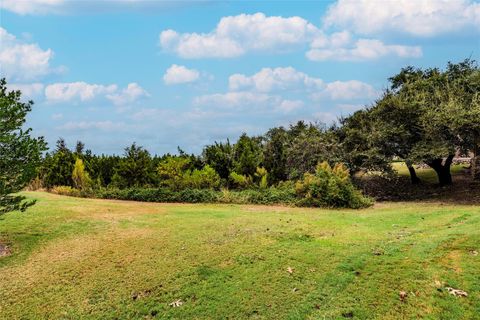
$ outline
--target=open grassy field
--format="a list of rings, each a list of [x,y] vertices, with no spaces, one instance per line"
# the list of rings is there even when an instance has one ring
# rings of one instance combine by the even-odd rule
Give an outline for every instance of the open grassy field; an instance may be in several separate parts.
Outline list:
[[[82,199],[32,192],[27,197],[38,199],[38,203],[25,213],[12,213],[0,218],[0,242],[9,245],[12,255],[0,258],[0,318],[5,319],[280,319],[480,319],[480,206],[433,203],[379,203],[375,207],[363,210],[329,210],[258,206],[161,204]],[[468,292],[468,297],[457,297],[447,293],[447,286]],[[178,300],[184,303],[177,307],[168,305]],[[400,297],[400,291],[405,291],[405,298]]]

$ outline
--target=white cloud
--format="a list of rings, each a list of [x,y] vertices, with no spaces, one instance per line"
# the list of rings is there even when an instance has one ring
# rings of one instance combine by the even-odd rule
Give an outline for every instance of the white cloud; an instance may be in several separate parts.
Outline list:
[[[323,87],[323,81],[320,79],[311,77],[304,73],[296,70],[292,67],[278,68],[263,68],[257,73],[249,77],[242,74],[234,74],[229,77],[229,88],[234,91],[246,89],[253,89],[260,92],[269,92],[279,90],[293,90],[298,89],[305,90],[317,90]]]
[[[194,98],[193,103],[194,107],[213,107],[225,111],[231,110],[236,112],[243,111],[247,111],[255,113],[261,113],[275,111],[280,111],[284,113],[288,113],[298,109],[304,105],[302,101],[298,100],[291,100],[285,99],[280,96],[263,93],[249,92],[244,91],[242,92],[230,92],[205,95]]]
[[[169,67],[163,77],[164,81],[167,85],[178,84],[189,83],[198,80],[200,74],[197,70],[193,69],[188,69],[187,67],[174,64]]]
[[[480,29],[480,3],[468,0],[407,0],[385,1],[357,0],[339,0],[329,8],[324,18],[324,26],[331,27],[345,28],[360,34],[378,34],[386,32],[397,31],[417,36],[431,36],[460,30],[470,27]]]
[[[99,98],[105,98],[117,105],[127,105],[135,102],[141,98],[149,96],[148,92],[144,90],[141,86],[136,83],[130,83],[126,88],[119,90],[118,86],[114,84],[109,85],[91,84],[84,82],[72,82],[68,83],[56,83],[48,85],[45,89],[45,96],[48,102],[89,101]]]
[[[384,44],[382,41],[373,39],[359,39],[350,47],[337,47],[313,48],[306,53],[307,58],[313,61],[338,60],[339,61],[358,61],[378,59],[385,56],[392,55],[404,58],[412,57],[415,58],[421,57],[423,53],[421,47],[417,46],[389,45]]]
[[[50,61],[53,57],[54,53],[51,49],[43,50],[36,44],[25,43],[17,38],[13,35],[8,33],[5,29],[0,27],[0,64],[2,72],[8,79],[19,80],[28,80],[26,81],[37,79],[55,71],[50,66]]]
[[[57,102],[64,102],[73,100],[77,100],[86,101],[91,100],[101,95],[103,95],[117,91],[117,85],[107,85],[109,86],[94,84],[90,84],[83,82],[72,82],[70,83],[58,83],[52,84],[47,86],[45,90],[45,95],[48,101]]]
[[[22,97],[29,98],[27,99],[32,99],[39,96],[43,94],[44,85],[41,83],[36,83],[22,84],[15,83],[11,84],[8,84],[8,89],[11,90],[20,90],[22,93]]]
[[[234,74],[229,77],[229,86],[231,95],[226,96],[231,100],[236,101],[240,98],[244,99],[253,97],[258,98],[266,96],[257,93],[270,93],[272,92],[308,94],[314,101],[326,99],[333,100],[349,100],[371,98],[377,97],[378,93],[371,85],[357,80],[343,81],[337,81],[329,83],[325,83],[322,79],[312,77],[291,67],[281,67],[273,69],[269,68],[264,68],[250,77],[242,74]],[[224,94],[222,97],[226,98]]]
[[[283,112],[285,113],[289,113],[302,108],[303,106],[304,108],[304,102],[300,100],[283,100],[277,108],[278,110]]]
[[[268,103],[272,98],[270,95],[250,92],[229,92],[223,94],[219,93],[215,94],[204,95],[194,98],[193,103],[194,106],[212,106],[219,107],[225,109],[233,108],[234,109],[247,106],[260,106],[270,104]]]
[[[118,131],[127,130],[125,123],[121,122],[113,122],[108,120],[106,121],[85,121],[75,122],[71,121],[64,124],[58,127],[56,129],[67,131],[82,131],[87,130],[96,129],[104,131]]]
[[[22,15],[62,14],[101,12],[118,12],[147,11],[177,8],[202,2],[203,0],[164,1],[160,0],[156,1],[148,0],[2,0],[0,3],[0,8]]]
[[[315,100],[320,100],[323,98],[327,98],[333,100],[350,100],[370,98],[374,98],[378,96],[379,92],[370,85],[366,83],[356,80],[351,80],[349,81],[337,81],[328,83],[323,91],[313,94],[312,97]]]
[[[211,33],[186,33],[180,34],[173,30],[165,30],[160,35],[160,46],[165,50],[174,52],[184,58],[203,58],[210,57],[223,58],[236,57],[251,51],[284,51],[296,46],[304,44],[312,40],[319,29],[305,19],[296,16],[287,18],[276,16],[267,17],[262,13],[242,14],[235,16],[223,17]]]
[[[106,97],[110,100],[116,105],[124,105],[132,103],[142,98],[150,96],[149,93],[136,83],[131,83],[124,89],[118,93],[108,94]]]
[[[29,14],[44,14],[50,12],[57,12],[65,4],[65,0],[2,0],[0,3],[0,8],[8,10],[22,15]]]

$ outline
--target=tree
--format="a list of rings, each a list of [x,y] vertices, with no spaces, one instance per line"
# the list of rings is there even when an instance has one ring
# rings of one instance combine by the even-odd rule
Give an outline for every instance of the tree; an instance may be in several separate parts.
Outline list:
[[[287,145],[286,156],[286,162],[288,178],[294,180],[302,178],[303,174],[307,172],[314,172],[318,162],[327,161],[333,164],[339,161],[340,152],[338,139],[333,129],[328,130],[318,124],[312,124],[307,125],[303,122],[299,122],[295,125],[290,127],[288,131],[289,141]]]
[[[203,151],[203,156],[204,162],[213,168],[219,175],[221,179],[228,180],[229,176],[233,169],[233,149],[228,139],[225,143],[221,143],[216,142],[212,145],[206,146]]]
[[[268,172],[268,184],[274,184],[287,179],[287,158],[288,136],[287,131],[282,127],[270,129],[265,135],[265,139],[266,141],[264,145],[263,155],[265,168]]]
[[[85,166],[82,159],[78,158],[77,158],[75,162],[74,168],[72,173],[72,177],[73,183],[75,188],[82,190],[88,189],[91,185],[91,180],[88,173],[85,170]]]
[[[55,151],[51,155],[47,155],[43,163],[42,169],[42,173],[45,187],[50,188],[56,186],[73,186],[72,174],[74,166],[75,160],[75,155],[67,148],[64,138],[57,139],[56,147]]]
[[[120,187],[146,186],[152,183],[153,179],[152,175],[153,171],[151,158],[149,152],[142,147],[134,143],[129,147],[125,148],[124,158],[121,159],[116,167],[114,176],[112,179],[115,184]]]
[[[42,152],[46,150],[46,144],[42,137],[38,138],[31,137],[32,128],[22,129],[26,116],[31,110],[34,101],[21,102],[21,91],[7,91],[7,83],[5,79],[1,79],[0,82],[0,215],[15,210],[23,211],[28,207],[33,205],[34,201],[24,201],[25,197],[15,194],[26,186],[36,174],[36,169],[40,163]]]
[[[365,167],[386,167],[395,158],[404,160],[409,170],[412,183],[419,183],[412,163],[423,162],[430,166],[437,174],[440,186],[453,183],[450,168],[455,154],[461,151],[465,153],[478,150],[480,131],[480,78],[478,65],[473,60],[466,60],[457,64],[449,63],[445,71],[435,68],[426,70],[410,67],[404,68],[396,75],[390,78],[390,86],[372,107],[358,112],[344,120],[340,129],[342,146],[348,151],[351,159],[347,162],[351,165]]]
[[[262,160],[262,150],[259,138],[248,137],[244,132],[235,145],[233,151],[233,163],[234,171],[239,174],[248,176],[253,177],[256,172],[257,167],[261,166]]]
[[[187,171],[191,166],[191,162],[189,158],[185,156],[168,156],[158,164],[157,171],[159,175],[161,184],[169,187],[175,190],[181,189],[185,185],[184,176]]]

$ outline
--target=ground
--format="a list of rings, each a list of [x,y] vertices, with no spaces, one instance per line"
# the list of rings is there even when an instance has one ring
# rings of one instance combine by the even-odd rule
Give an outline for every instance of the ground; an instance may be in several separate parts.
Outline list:
[[[0,258],[0,319],[239,319],[419,319],[480,319],[480,207],[475,205],[458,205],[436,202],[384,202],[363,210],[336,210],[237,205],[175,204],[157,204],[73,198],[38,192],[27,192],[27,197],[38,199],[37,204],[25,213],[10,213],[0,219],[0,243],[8,247],[9,255]],[[458,297],[448,293],[447,287],[464,290],[469,296]],[[169,305],[175,301],[179,302],[177,307]]]

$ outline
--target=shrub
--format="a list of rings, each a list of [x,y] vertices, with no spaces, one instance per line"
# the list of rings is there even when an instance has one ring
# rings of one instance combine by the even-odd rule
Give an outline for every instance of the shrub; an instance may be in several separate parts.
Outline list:
[[[187,171],[183,176],[183,186],[185,187],[197,189],[217,189],[220,185],[221,182],[220,177],[214,169],[208,165],[200,170],[196,169],[192,171]]]
[[[371,199],[363,196],[360,191],[355,188],[350,179],[348,169],[342,164],[336,164],[333,168],[326,162],[322,162],[317,165],[316,170],[314,174],[309,173],[305,173],[302,180],[298,181],[295,186],[296,194],[301,198],[297,203],[303,206],[326,207],[336,207],[359,208],[366,207],[372,204]]]
[[[169,156],[160,162],[157,168],[157,172],[162,180],[163,185],[175,190],[178,190],[184,187],[184,177],[185,173],[191,164],[190,158],[181,157],[177,157]]]
[[[258,167],[257,166],[255,175],[259,180],[259,185],[260,189],[266,189],[268,186],[268,173],[266,169],[262,167]]]
[[[88,174],[85,170],[85,166],[82,159],[78,158],[77,158],[75,162],[74,168],[72,173],[72,177],[73,183],[75,187],[76,188],[80,190],[87,190],[91,188],[92,184],[92,180],[91,180],[89,175]]]
[[[235,172],[231,172],[229,176],[229,180],[230,180],[233,187],[239,189],[244,189],[248,187],[252,184],[252,181],[250,176],[239,174]]]
[[[68,196],[77,197],[81,197],[82,195],[80,190],[73,188],[69,186],[56,186],[51,189],[51,192],[55,194]]]

